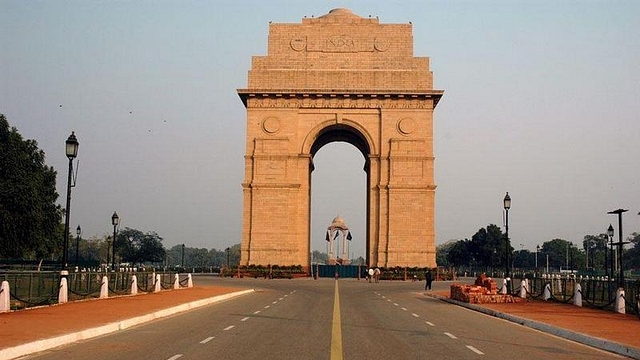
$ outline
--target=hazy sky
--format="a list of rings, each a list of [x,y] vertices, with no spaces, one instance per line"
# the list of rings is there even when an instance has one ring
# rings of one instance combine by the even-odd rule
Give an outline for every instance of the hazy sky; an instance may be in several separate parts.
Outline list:
[[[413,23],[414,56],[430,56],[435,88],[446,91],[435,111],[436,232],[438,245],[450,239],[470,238],[477,230],[491,223],[502,225],[502,200],[507,190],[511,196],[510,235],[514,248],[534,249],[536,245],[557,237],[579,243],[585,235],[602,233],[611,222],[617,228],[617,219],[606,212],[622,207],[629,210],[623,222],[625,236],[640,229],[640,83],[640,1],[233,1],[0,1],[0,110],[25,138],[35,139],[46,154],[46,162],[58,171],[59,202],[64,205],[68,161],[64,153],[64,142],[73,129],[80,143],[78,180],[72,194],[71,229],[82,226],[84,238],[111,234],[111,214],[117,210],[122,226],[159,233],[167,247],[184,243],[188,246],[221,249],[240,242],[245,140],[245,109],[235,90],[246,87],[251,56],[267,54],[268,22],[299,23],[304,16],[321,16],[333,8],[346,7],[361,16],[378,16],[382,23]],[[364,255],[365,213],[365,178],[362,155],[351,144],[331,143],[317,153],[313,175],[312,248],[325,251],[324,231],[338,213],[345,219],[354,236],[349,253]]]

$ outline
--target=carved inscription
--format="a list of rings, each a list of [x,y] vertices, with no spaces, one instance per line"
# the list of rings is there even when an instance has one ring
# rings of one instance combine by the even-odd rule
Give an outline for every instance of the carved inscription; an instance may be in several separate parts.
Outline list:
[[[291,98],[287,99],[283,98],[249,98],[247,101],[247,108],[350,108],[373,109],[381,108],[396,109],[427,109],[431,107],[432,101],[429,99],[390,99],[392,98],[380,99],[350,98]]]
[[[308,38],[305,36],[295,36],[290,41],[291,48],[295,51],[321,52],[332,53],[345,53],[372,52],[376,51],[383,52],[388,50],[390,45],[389,40],[382,38],[362,37],[352,36],[345,33],[340,35],[333,35],[326,37]]]

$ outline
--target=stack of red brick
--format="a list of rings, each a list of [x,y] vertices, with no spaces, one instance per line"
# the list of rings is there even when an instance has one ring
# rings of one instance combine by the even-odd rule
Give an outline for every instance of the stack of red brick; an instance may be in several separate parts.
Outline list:
[[[476,278],[474,285],[469,285],[455,284],[451,285],[450,294],[450,298],[460,301],[468,303],[480,304],[485,303],[507,303],[514,302],[513,296],[498,294],[497,286],[494,280],[482,274]]]

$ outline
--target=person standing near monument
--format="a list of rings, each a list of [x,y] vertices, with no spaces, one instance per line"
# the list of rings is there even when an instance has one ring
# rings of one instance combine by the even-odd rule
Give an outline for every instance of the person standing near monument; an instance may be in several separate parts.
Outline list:
[[[427,269],[425,273],[425,278],[426,282],[425,286],[425,290],[431,290],[432,286],[433,277],[430,269]]]

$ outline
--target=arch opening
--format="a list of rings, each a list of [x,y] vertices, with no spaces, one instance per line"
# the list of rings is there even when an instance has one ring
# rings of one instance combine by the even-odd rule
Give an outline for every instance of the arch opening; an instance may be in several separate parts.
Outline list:
[[[356,129],[342,125],[332,125],[320,131],[310,150],[311,154],[309,184],[311,201],[310,202],[311,227],[310,231],[311,263],[318,262],[318,252],[328,256],[330,252],[329,244],[333,245],[334,258],[341,259],[345,254],[349,263],[355,265],[366,265],[368,261],[368,227],[369,221],[368,216],[369,200],[367,186],[369,179],[369,168],[368,164],[369,146],[366,140]],[[333,219],[338,216],[346,220],[352,240],[343,241],[340,234],[336,240],[327,241],[327,228]]]

